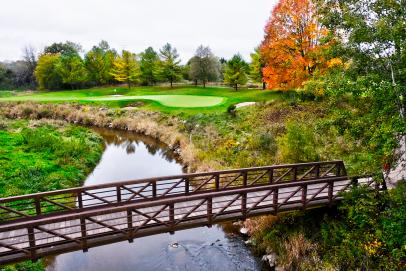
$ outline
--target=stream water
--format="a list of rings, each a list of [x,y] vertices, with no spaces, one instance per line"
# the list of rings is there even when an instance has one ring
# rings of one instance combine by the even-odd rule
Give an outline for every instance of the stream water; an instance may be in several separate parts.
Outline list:
[[[92,248],[86,253],[78,251],[45,258],[46,271],[78,271],[147,270],[219,270],[223,271],[232,270],[263,270],[260,260],[252,255],[251,251],[245,244],[241,237],[235,234],[233,227],[229,225],[216,225],[210,228],[204,227],[179,231],[172,235],[168,234],[161,234],[135,239],[133,243],[123,242]],[[129,180],[157,176],[181,174],[183,166],[176,158],[171,151],[162,144],[148,137],[127,132],[103,129],[95,129],[104,139],[106,147],[99,163],[94,170],[87,178],[84,185],[91,185],[109,182]]]

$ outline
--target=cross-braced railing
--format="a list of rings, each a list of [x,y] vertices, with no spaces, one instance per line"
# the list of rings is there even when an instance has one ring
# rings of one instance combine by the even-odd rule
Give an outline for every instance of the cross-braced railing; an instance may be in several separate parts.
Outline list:
[[[270,166],[189,174],[151,178],[138,180],[97,185],[19,196],[0,199],[0,224],[14,220],[29,220],[51,214],[74,212],[87,208],[97,208],[101,206],[109,206],[126,204],[130,202],[146,201],[163,197],[176,196],[227,190],[242,187],[248,187],[279,183],[293,182],[343,176],[347,175],[343,161],[329,161],[327,162],[318,162]]]
[[[353,178],[345,177],[337,177],[321,178],[314,180],[306,180],[298,182],[285,182],[269,183],[257,186],[238,187],[224,190],[214,190],[210,192],[157,198],[149,201],[130,201],[122,205],[102,205],[95,209],[83,209],[73,212],[39,217],[28,221],[16,220],[0,225],[0,264],[27,259],[36,259],[43,256],[69,251],[81,249],[85,251],[90,247],[112,242],[126,240],[132,242],[133,238],[164,232],[172,232],[179,229],[208,225],[226,220],[243,218],[264,214],[273,214],[293,210],[303,210],[320,206],[331,205],[342,197],[341,192],[347,191],[354,185],[361,185],[372,186],[379,189],[384,189],[384,185],[379,181],[371,177]]]

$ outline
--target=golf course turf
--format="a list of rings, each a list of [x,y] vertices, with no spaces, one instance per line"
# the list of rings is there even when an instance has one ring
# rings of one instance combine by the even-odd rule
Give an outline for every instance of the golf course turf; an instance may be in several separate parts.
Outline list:
[[[120,87],[108,87],[74,90],[50,91],[32,91],[28,92],[8,91],[4,91],[0,92],[0,102],[25,101],[58,103],[63,102],[75,102],[95,104],[112,107],[122,107],[131,106],[138,101],[143,101],[142,107],[146,109],[158,110],[166,112],[177,113],[189,113],[193,114],[202,112],[225,111],[229,105],[245,102],[264,102],[280,98],[282,93],[274,91],[266,91],[255,89],[241,89],[237,91],[231,88],[223,87],[216,87],[182,86],[173,88],[161,87],[135,87],[131,89]]]
[[[129,96],[117,96],[113,95],[111,96],[104,96],[92,98],[87,99],[90,101],[106,101],[129,100],[150,100],[155,101],[165,106],[170,107],[209,107],[218,105],[223,102],[227,98],[212,96],[208,96],[186,95],[151,95]]]

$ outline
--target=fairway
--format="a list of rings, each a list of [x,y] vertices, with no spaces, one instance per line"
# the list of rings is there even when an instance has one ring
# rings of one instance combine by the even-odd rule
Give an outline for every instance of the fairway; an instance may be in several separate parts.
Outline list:
[[[131,96],[118,96],[113,95],[109,96],[104,96],[85,99],[82,100],[97,101],[106,101],[129,100],[150,100],[155,101],[165,106],[170,107],[190,107],[188,108],[197,107],[209,107],[218,105],[224,102],[227,99],[223,97],[209,96],[185,95],[153,95]]]

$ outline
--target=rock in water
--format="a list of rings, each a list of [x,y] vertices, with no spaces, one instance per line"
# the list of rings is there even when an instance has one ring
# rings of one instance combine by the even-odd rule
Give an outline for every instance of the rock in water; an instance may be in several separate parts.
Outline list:
[[[261,260],[265,262],[268,262],[269,266],[272,267],[276,267],[277,263],[276,259],[277,257],[275,253],[270,253],[272,254],[264,255]]]

